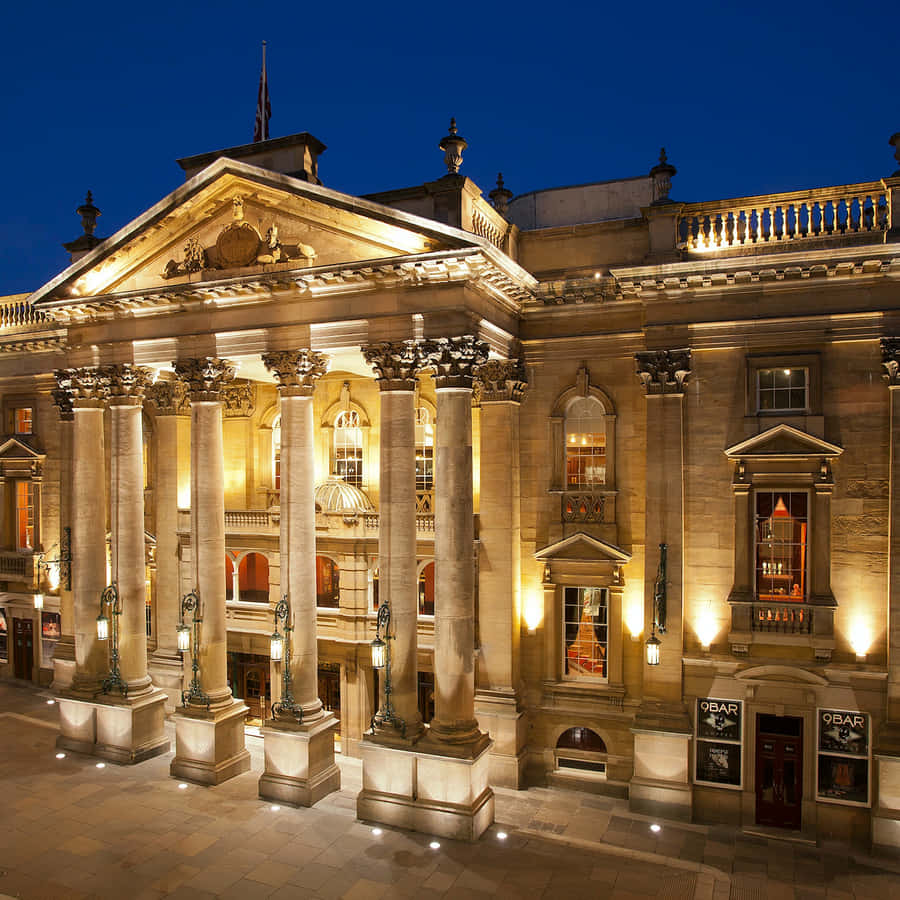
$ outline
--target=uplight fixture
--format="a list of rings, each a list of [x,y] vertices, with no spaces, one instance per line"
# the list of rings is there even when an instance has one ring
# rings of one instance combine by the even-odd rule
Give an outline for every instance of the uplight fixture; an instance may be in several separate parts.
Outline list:
[[[431,841],[429,845],[430,849],[435,850],[439,849],[441,845],[438,841]]]

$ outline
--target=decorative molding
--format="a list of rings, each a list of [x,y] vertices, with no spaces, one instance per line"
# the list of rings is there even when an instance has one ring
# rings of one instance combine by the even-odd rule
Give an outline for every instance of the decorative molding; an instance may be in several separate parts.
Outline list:
[[[273,373],[278,383],[278,391],[281,396],[312,396],[316,382],[329,370],[330,358],[325,354],[307,349],[267,352],[262,355],[262,360],[267,369]]]
[[[109,385],[109,401],[111,405],[141,405],[147,388],[152,384],[152,372],[147,368],[130,364],[115,364],[100,367],[104,377],[108,379]]]
[[[55,372],[59,389],[65,389],[70,392],[74,409],[103,407],[109,398],[110,388],[110,381],[104,367],[93,366],[64,369]]]
[[[73,399],[74,399],[70,376],[67,370],[58,370],[53,373],[56,380],[57,387],[51,390],[51,395],[53,400],[53,404],[58,408],[60,421],[72,421],[74,417]]]
[[[185,383],[191,401],[220,401],[224,386],[234,380],[235,368],[229,361],[214,357],[201,357],[177,360],[173,362],[176,376]]]
[[[423,352],[423,345],[415,340],[394,342],[382,342],[361,348],[365,361],[375,369],[376,379],[381,390],[415,390],[417,373],[428,364]]]
[[[642,351],[635,354],[637,368],[636,372],[646,390],[647,395],[682,394],[691,376],[691,349],[679,349],[677,350],[664,350]]]
[[[900,386],[900,337],[887,337],[880,340],[882,358],[882,365],[885,370],[883,377],[890,387]]]
[[[224,414],[226,418],[250,417],[255,410],[256,390],[249,380],[226,384],[221,393],[224,406]]]
[[[490,359],[477,369],[476,377],[481,386],[480,400],[482,403],[494,401],[512,401],[519,402],[523,399],[528,387],[528,378],[522,359],[503,360],[495,359]]]
[[[159,380],[148,387],[146,394],[147,401],[154,406],[156,416],[185,415],[189,414],[189,404],[187,396],[187,390],[184,382],[177,380],[165,381]]]
[[[426,340],[422,343],[424,359],[433,370],[436,389],[457,387],[472,389],[476,369],[488,360],[488,345],[471,334],[457,337]]]

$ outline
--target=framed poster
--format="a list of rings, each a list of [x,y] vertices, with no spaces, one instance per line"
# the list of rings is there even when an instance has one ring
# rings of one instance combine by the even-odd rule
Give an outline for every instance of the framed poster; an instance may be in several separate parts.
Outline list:
[[[737,789],[742,786],[743,701],[712,698],[698,698],[696,702],[695,733],[695,783]]]
[[[870,800],[870,716],[858,711],[819,709],[817,713],[817,799],[821,801],[868,807]]]
[[[59,640],[61,635],[60,613],[43,611],[41,612],[41,623],[42,637],[47,640]]]
[[[0,660],[6,661],[8,657],[8,627],[6,610],[0,607]]]

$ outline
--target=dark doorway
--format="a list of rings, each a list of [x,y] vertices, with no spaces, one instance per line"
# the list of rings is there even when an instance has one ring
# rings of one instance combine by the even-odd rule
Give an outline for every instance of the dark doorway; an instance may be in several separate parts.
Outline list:
[[[318,695],[325,709],[332,712],[340,722],[341,716],[340,663],[319,662],[317,678],[318,682]],[[337,729],[338,735],[341,729]]]
[[[757,714],[756,762],[756,824],[799,830],[801,824],[802,791],[803,721],[798,717],[778,716]]]
[[[28,680],[32,680],[33,664],[33,623],[32,619],[14,618],[14,670],[16,678]]]
[[[236,652],[228,652],[228,671],[229,685],[234,695],[243,699],[248,708],[248,718],[262,721],[269,715],[271,698],[270,665],[268,658],[259,655]]]

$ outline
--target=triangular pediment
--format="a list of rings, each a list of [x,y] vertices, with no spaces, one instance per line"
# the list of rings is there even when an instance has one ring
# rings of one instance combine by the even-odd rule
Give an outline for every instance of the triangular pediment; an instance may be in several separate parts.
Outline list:
[[[0,461],[10,460],[42,461],[46,455],[37,451],[21,438],[13,437],[0,438]]]
[[[593,537],[583,532],[579,532],[535,552],[534,557],[545,562],[558,561],[587,562],[607,562],[622,563],[627,562],[632,558],[630,554],[613,544]]]
[[[112,294],[161,290],[182,284],[198,285],[235,276],[381,261],[447,251],[479,249],[494,257],[499,252],[485,240],[459,229],[234,160],[221,157],[30,296],[30,303],[72,301]]]
[[[780,424],[732,446],[724,451],[727,457],[737,459],[771,459],[782,458],[786,459],[815,458],[835,458],[843,452],[843,448],[786,424]]]

